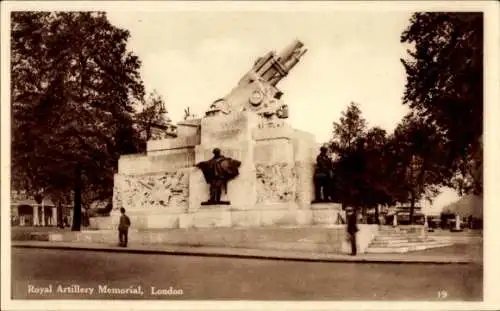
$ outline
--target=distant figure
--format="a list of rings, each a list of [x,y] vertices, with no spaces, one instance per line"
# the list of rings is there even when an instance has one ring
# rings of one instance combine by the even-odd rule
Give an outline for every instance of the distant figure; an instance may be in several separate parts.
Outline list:
[[[210,197],[208,201],[202,203],[202,205],[219,204],[229,204],[229,202],[221,202],[221,196],[223,188],[227,193],[227,182],[239,175],[238,170],[242,162],[226,157],[222,156],[219,148],[215,148],[213,151],[213,158],[207,161],[200,162],[196,166],[202,170],[205,180],[210,186]]]
[[[393,227],[397,227],[398,225],[398,219],[397,214],[396,212],[393,216],[393,221],[392,225]]]
[[[119,232],[119,246],[124,247],[126,247],[128,242],[128,230],[131,224],[129,217],[125,214],[125,210],[124,208],[120,208],[121,215],[120,218],[118,230]]]
[[[316,162],[316,166],[314,175],[315,197],[314,202],[323,202],[330,201],[334,198],[331,197],[333,174],[333,167],[332,162],[330,158],[327,153],[327,147],[320,147],[320,153],[317,157]]]
[[[81,221],[82,226],[87,227],[90,225],[89,215],[87,210],[82,210],[82,223]]]
[[[348,207],[346,208],[346,212],[347,232],[348,232],[351,244],[351,255],[355,256],[356,254],[357,256],[356,234],[358,232],[356,211],[352,207]]]

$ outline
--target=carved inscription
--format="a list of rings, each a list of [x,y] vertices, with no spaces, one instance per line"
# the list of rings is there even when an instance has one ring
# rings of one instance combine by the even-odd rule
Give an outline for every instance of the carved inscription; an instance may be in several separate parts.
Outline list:
[[[259,129],[270,128],[280,128],[285,126],[285,124],[283,120],[281,119],[261,119],[257,126]]]
[[[202,121],[202,142],[204,144],[211,144],[229,140],[244,140],[246,135],[250,133],[247,129],[249,125],[249,120],[246,114],[234,113],[232,114],[226,115],[219,117],[207,118]]]
[[[241,133],[241,129],[230,129],[226,130],[222,130],[215,132],[212,133],[212,137],[215,139],[220,140],[226,140],[230,139],[235,138]]]

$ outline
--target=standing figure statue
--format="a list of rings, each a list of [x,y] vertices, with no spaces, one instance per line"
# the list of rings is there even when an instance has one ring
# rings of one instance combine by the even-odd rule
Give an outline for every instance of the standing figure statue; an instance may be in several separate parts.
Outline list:
[[[202,170],[205,180],[210,186],[210,197],[208,201],[202,203],[202,205],[225,204],[230,204],[226,201],[221,201],[222,190],[227,191],[227,182],[239,175],[239,168],[242,162],[226,157],[222,156],[219,148],[215,148],[213,151],[213,158],[207,161],[200,162],[195,166]]]
[[[320,149],[320,153],[317,157],[316,162],[316,166],[314,176],[315,198],[313,202],[323,202],[330,201],[333,199],[331,195],[332,191],[333,169],[333,164],[330,158],[327,153],[327,148],[323,146]]]

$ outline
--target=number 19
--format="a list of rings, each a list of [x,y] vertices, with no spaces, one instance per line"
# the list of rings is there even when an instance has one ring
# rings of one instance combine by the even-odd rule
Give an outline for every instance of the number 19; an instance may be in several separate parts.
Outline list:
[[[448,294],[446,290],[441,290],[443,291],[438,291],[438,298],[440,299],[444,299],[448,297]]]

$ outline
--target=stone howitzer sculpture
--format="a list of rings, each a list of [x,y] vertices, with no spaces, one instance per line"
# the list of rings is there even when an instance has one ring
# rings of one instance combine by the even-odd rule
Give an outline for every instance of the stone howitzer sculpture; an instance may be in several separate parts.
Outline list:
[[[302,42],[296,40],[288,47],[277,56],[273,51],[267,53],[265,56],[258,58],[254,65],[240,80],[238,84],[229,94],[222,98],[215,101],[206,113],[206,116],[216,115],[220,113],[227,114],[232,112],[247,111],[252,111],[266,118],[278,117],[279,118],[288,118],[288,108],[281,99],[283,93],[277,88],[277,84],[289,73],[307,51]]]

